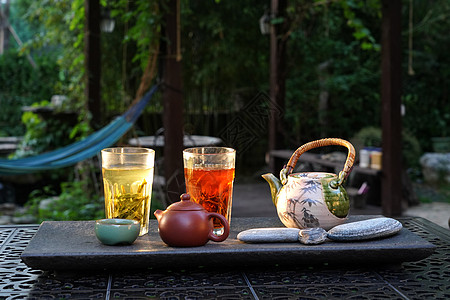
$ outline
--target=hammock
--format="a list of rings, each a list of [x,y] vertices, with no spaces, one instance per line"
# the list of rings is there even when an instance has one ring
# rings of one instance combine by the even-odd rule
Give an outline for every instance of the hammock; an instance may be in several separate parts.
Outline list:
[[[34,156],[25,158],[8,160],[9,159],[0,159],[0,175],[15,175],[55,169],[71,166],[79,162],[94,156],[104,148],[110,147],[118,141],[122,135],[126,133],[131,128],[133,124],[138,118],[142,111],[157,89],[157,84],[146,93],[142,99],[132,106],[122,115],[113,120],[110,124],[101,129],[80,141],[74,143],[59,149]]]

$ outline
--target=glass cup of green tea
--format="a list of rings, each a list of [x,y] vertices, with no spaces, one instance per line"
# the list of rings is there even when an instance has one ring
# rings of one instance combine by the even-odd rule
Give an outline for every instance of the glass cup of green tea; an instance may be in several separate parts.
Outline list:
[[[105,210],[106,218],[111,219],[131,219],[140,222],[140,236],[148,233],[151,202],[151,198],[154,170],[155,151],[151,149],[136,147],[115,147],[101,150],[103,184],[104,182]]]
[[[184,171],[187,193],[191,195],[191,200],[203,206],[203,208],[209,212],[214,212],[223,215],[230,224],[231,218],[233,184],[235,176],[235,161],[236,153],[235,149],[224,147],[196,147],[194,148],[188,148],[183,151]],[[223,226],[219,220],[214,219],[214,234],[219,235],[223,234],[224,230]]]

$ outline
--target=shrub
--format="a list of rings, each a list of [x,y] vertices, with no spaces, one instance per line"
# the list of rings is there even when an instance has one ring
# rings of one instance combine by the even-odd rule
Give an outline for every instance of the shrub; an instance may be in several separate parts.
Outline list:
[[[41,222],[45,220],[90,220],[104,217],[104,208],[103,199],[98,196],[90,196],[85,192],[84,187],[86,183],[82,181],[75,181],[71,182],[65,182],[61,183],[61,193],[57,196],[54,195],[57,194],[48,187],[41,190],[36,190],[30,194],[30,199],[26,205],[31,213]],[[45,202],[41,204],[44,200]]]
[[[55,61],[49,56],[42,56],[36,59],[37,68],[33,69],[26,57],[22,56],[15,50],[10,50],[0,56],[0,80],[1,84],[0,95],[0,104],[2,108],[2,114],[0,114],[0,135],[7,136],[20,136],[24,134],[25,130],[25,126],[21,125],[22,107],[43,100],[49,100],[54,92],[54,86],[58,77],[58,68]]]

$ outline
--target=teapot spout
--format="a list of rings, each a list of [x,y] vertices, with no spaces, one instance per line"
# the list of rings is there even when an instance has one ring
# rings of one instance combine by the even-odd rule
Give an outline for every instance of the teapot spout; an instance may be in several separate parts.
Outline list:
[[[272,200],[275,206],[277,206],[277,201],[278,197],[277,196],[282,186],[282,184],[278,178],[276,178],[276,176],[270,173],[266,173],[268,174],[263,174],[262,177],[269,183],[271,192]]]
[[[154,212],[154,214],[155,216],[158,221],[158,223],[163,214],[163,211],[158,209]]]

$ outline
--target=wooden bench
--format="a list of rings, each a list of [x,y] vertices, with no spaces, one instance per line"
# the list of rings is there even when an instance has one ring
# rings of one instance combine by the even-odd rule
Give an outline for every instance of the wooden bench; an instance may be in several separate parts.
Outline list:
[[[332,168],[334,169],[339,168],[343,168],[344,162],[338,162],[330,160],[323,159],[320,154],[310,153],[303,153],[299,158],[298,162],[301,162],[313,164],[317,164],[323,166],[327,168]],[[294,152],[294,150],[271,150],[269,155],[277,159],[281,159],[287,162],[290,158]],[[355,172],[373,176],[379,176],[382,171],[374,169],[369,168],[365,168],[358,166],[354,165],[352,171]]]
[[[18,145],[22,139],[22,137],[0,137],[0,155],[7,155],[16,151]]]

